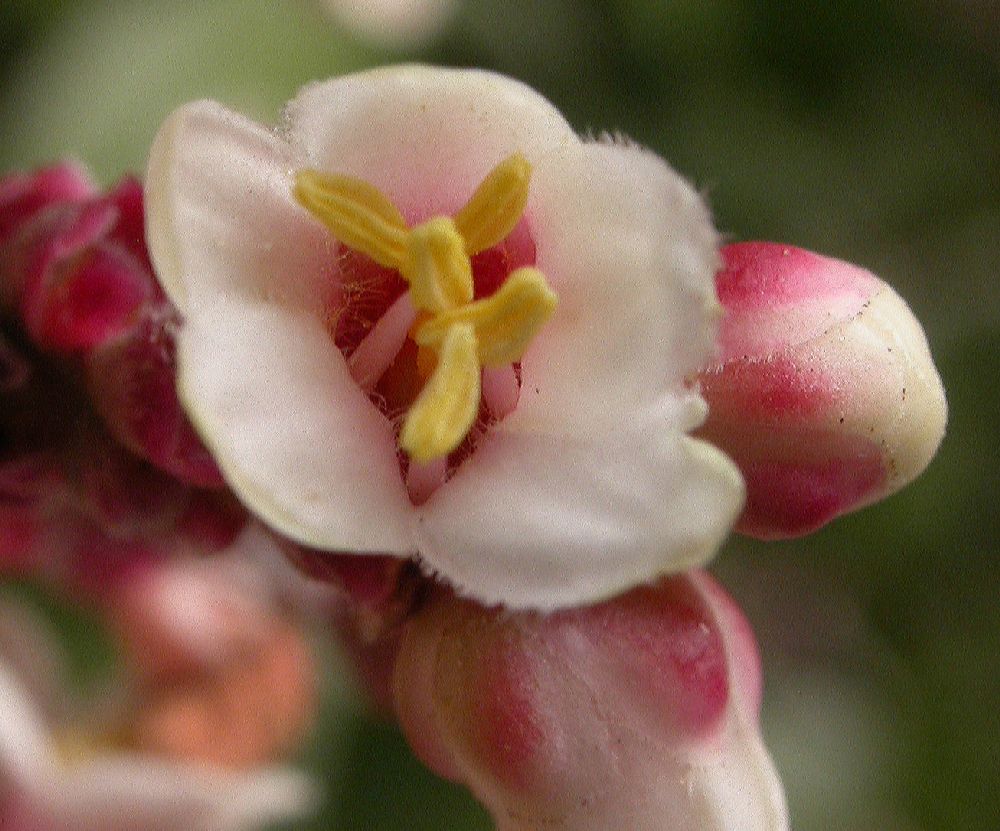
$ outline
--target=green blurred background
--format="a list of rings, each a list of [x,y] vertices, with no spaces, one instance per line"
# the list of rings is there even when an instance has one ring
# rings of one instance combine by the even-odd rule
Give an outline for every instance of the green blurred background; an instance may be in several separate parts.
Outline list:
[[[108,184],[126,169],[141,171],[156,126],[175,105],[196,97],[211,96],[268,121],[304,81],[401,59],[492,68],[523,79],[554,101],[579,130],[618,129],[660,152],[710,196],[719,227],[732,238],[782,240],[866,265],[897,287],[924,323],[949,394],[951,424],[940,453],[926,475],[903,493],[800,542],[768,545],[735,538],[713,568],[745,607],[760,637],[766,676],[764,730],[785,782],[796,831],[995,831],[1000,813],[997,570],[1000,417],[995,389],[1000,375],[1000,130],[1000,4],[986,0],[833,0],[792,4],[773,0],[461,0],[443,28],[429,41],[388,49],[340,27],[318,1],[298,0],[5,0],[0,8],[0,159],[3,169],[30,167],[66,155],[82,158]],[[323,721],[303,760],[328,784],[328,803],[308,829],[489,829],[488,818],[465,794],[427,774],[410,756],[395,729],[366,714],[349,682],[331,669]]]

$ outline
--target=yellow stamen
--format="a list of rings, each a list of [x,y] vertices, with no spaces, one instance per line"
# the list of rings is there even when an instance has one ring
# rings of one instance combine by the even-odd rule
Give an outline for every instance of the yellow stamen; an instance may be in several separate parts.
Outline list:
[[[400,445],[416,462],[426,462],[446,455],[458,446],[472,427],[479,409],[480,397],[480,367],[477,357],[477,343],[472,327],[466,324],[456,324],[450,328],[438,352],[437,365],[420,394],[408,412],[400,434]]]
[[[407,239],[407,258],[400,272],[409,285],[414,307],[432,312],[439,312],[470,302],[473,297],[473,281],[471,264],[464,250],[464,242],[450,217],[437,217],[412,229]]]
[[[422,381],[426,381],[430,377],[437,365],[438,358],[435,350],[429,347],[420,346],[417,350],[416,364],[418,374]]]
[[[498,165],[484,180],[467,203],[455,216],[454,222],[465,241],[466,253],[471,255],[490,248],[505,239],[516,225],[526,207],[531,171],[531,165],[523,155],[516,153]]]
[[[459,446],[475,421],[480,401],[481,368],[500,366],[519,361],[530,342],[553,313],[558,299],[539,270],[525,267],[513,272],[493,295],[475,302],[471,256],[502,242],[516,226],[527,203],[531,164],[518,152],[496,166],[454,218],[439,216],[410,229],[398,209],[374,186],[354,178],[308,170],[297,172],[293,193],[298,202],[323,222],[344,245],[367,255],[378,264],[397,270],[408,284],[413,304],[421,314],[411,334],[419,347],[418,370],[427,381],[404,419],[399,445],[418,463],[446,456]]]
[[[311,170],[301,170],[296,174],[293,192],[296,200],[327,226],[344,245],[365,254],[380,265],[398,270],[404,262],[407,251],[408,229],[405,220],[393,204],[373,185],[358,179]]]
[[[533,268],[522,268],[512,273],[492,296],[439,313],[418,327],[414,339],[419,346],[439,347],[452,327],[462,324],[471,326],[477,338],[477,356],[482,366],[499,366],[520,360],[527,346],[555,310],[557,298],[539,271]]]

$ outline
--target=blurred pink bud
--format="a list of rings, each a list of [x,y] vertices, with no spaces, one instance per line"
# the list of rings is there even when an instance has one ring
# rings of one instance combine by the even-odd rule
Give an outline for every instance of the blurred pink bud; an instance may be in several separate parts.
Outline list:
[[[753,637],[743,616],[719,586],[703,573],[672,577],[593,607],[543,615],[486,609],[441,592],[404,629],[395,674],[396,707],[402,726],[417,754],[438,774],[466,783],[491,811],[500,831],[526,831],[540,827],[581,831],[627,828],[631,831],[777,831],[788,827],[781,787],[761,740],[757,723],[761,687],[759,662]]]
[[[194,830],[237,831],[271,827],[277,821],[300,817],[313,807],[316,798],[310,780],[292,769],[251,761],[240,767],[219,768],[197,754],[185,756],[183,742],[161,747],[133,742],[133,719],[143,717],[152,704],[142,693],[161,694],[163,689],[140,690],[137,697],[106,692],[90,703],[69,696],[60,655],[50,634],[26,609],[7,602],[0,605],[0,767],[0,827],[5,831],[190,831]],[[264,699],[274,684],[273,696],[288,691],[285,678],[271,671],[259,679],[259,689],[240,690],[244,697],[218,704],[211,726],[234,727],[224,721],[237,703],[248,709],[249,722],[267,726],[272,713]],[[287,664],[285,643],[275,643],[276,665]],[[202,736],[203,746],[229,733]],[[196,696],[199,687],[192,682],[188,695]]]
[[[0,501],[0,576],[7,574],[19,574],[30,571],[34,567],[37,554],[37,542],[41,533],[39,516],[33,505],[14,504],[8,505]]]
[[[9,304],[13,305],[33,342],[41,349],[59,354],[73,354],[85,351],[129,328],[139,307],[156,294],[155,283],[146,266],[129,250],[115,241],[113,234],[121,212],[112,199],[98,198],[83,203],[69,202],[51,206],[31,221],[15,239],[4,259],[4,290]]]
[[[914,479],[930,462],[943,436],[946,418],[945,396],[922,329],[905,302],[886,284],[860,267],[784,245],[753,242],[723,248],[724,268],[716,275],[717,290],[726,312],[720,330],[720,360],[698,375],[710,412],[699,434],[725,451],[739,466],[747,483],[747,502],[737,530],[759,538],[779,538],[809,533],[837,516],[882,499]]]
[[[304,635],[289,617],[280,612],[264,574],[240,556],[245,553],[237,546],[230,556],[220,555],[204,560],[182,558],[137,569],[117,589],[108,607],[128,665],[141,682],[129,732],[137,748],[159,755],[242,769],[278,759],[296,746],[314,721],[317,702],[317,669]]]
[[[174,312],[162,304],[158,307],[148,308],[126,333],[91,350],[86,359],[87,384],[94,405],[115,437],[131,450],[182,481],[201,487],[222,487],[223,479],[211,455],[201,442],[184,413],[178,400],[175,385]]]
[[[48,206],[84,201],[97,195],[97,188],[83,168],[71,162],[63,162],[28,174],[14,173],[0,180],[0,249],[20,231],[26,223],[36,217]]]
[[[62,362],[71,374],[83,373],[92,402],[116,439],[145,460],[186,483],[201,487],[222,487],[221,474],[180,407],[175,390],[174,330],[177,316],[154,277],[145,241],[143,193],[140,181],[128,176],[106,194],[100,194],[80,169],[64,163],[29,175],[13,174],[0,181],[0,302],[14,315],[31,344],[49,361]],[[0,383],[17,370],[0,350]]]

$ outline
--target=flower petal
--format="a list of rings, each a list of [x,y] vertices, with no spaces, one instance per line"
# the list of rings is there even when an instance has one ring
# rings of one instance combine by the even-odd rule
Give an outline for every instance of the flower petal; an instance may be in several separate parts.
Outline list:
[[[217,294],[226,293],[293,306],[322,307],[334,289],[329,278],[336,251],[331,235],[295,202],[292,195],[292,161],[287,143],[270,130],[213,102],[199,101],[180,108],[162,126],[151,149],[146,188],[147,239],[159,279],[172,300],[186,316],[211,303]]]
[[[263,828],[275,821],[300,816],[310,810],[315,799],[310,783],[303,775],[284,769],[262,769],[249,773],[229,773],[196,766],[158,762],[148,757],[123,755],[101,757],[66,775],[49,796],[54,831],[78,831],[85,828],[106,831],[172,831],[182,828],[228,831]]]
[[[393,200],[410,220],[427,218],[434,213],[452,213],[462,207],[495,164],[519,151],[533,164],[578,140],[569,125],[549,102],[520,82],[480,70],[449,70],[420,66],[385,67],[306,86],[286,109],[288,135],[308,166],[368,180]]]
[[[665,389],[687,396],[683,380],[713,356],[716,322],[721,313],[712,280],[718,263],[717,238],[706,207],[696,193],[658,157],[635,147],[618,144],[587,144],[567,149],[536,167],[535,183],[528,209],[538,253],[537,265],[559,297],[559,307],[522,358],[523,388],[518,410],[519,428],[600,433],[621,429],[626,421],[655,403]],[[691,411],[682,423],[664,424],[663,429],[692,429]]]
[[[666,572],[675,572],[708,561],[724,539],[742,504],[742,479],[727,457],[713,447],[670,430],[671,416],[663,409],[638,414],[618,431],[593,441],[581,433],[557,435],[502,429],[506,421],[478,447],[474,456],[421,508],[417,524],[419,551],[427,564],[455,583],[461,593],[512,607],[547,609],[597,600]],[[664,408],[676,403],[664,398]]]
[[[179,338],[180,393],[192,418],[234,490],[271,526],[306,545],[360,552],[382,551],[403,554],[412,549],[401,519],[410,506],[400,477],[391,425],[377,411],[350,376],[345,362],[320,322],[307,310],[261,303],[246,303],[237,297],[219,297],[211,313],[206,310],[187,320]]]
[[[6,784],[11,780],[15,781],[18,789],[31,787],[37,782],[50,778],[54,772],[49,735],[38,709],[24,685],[0,657],[0,700],[3,704],[0,714],[0,783]]]

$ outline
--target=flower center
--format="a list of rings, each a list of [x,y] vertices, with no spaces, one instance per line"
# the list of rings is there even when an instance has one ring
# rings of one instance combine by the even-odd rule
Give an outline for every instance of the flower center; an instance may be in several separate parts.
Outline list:
[[[490,296],[475,298],[472,258],[504,241],[516,227],[526,206],[531,168],[526,158],[516,153],[494,168],[454,217],[436,216],[411,228],[392,202],[371,184],[350,177],[310,170],[297,171],[293,193],[299,203],[325,224],[344,246],[369,258],[377,265],[397,272],[409,289],[381,316],[348,359],[352,375],[364,389],[372,389],[409,339],[416,344],[415,364],[422,386],[405,415],[399,437],[400,447],[417,466],[444,459],[462,443],[475,423],[483,394],[484,372],[517,363],[534,337],[553,312],[558,298],[536,268],[524,267],[511,271]]]

